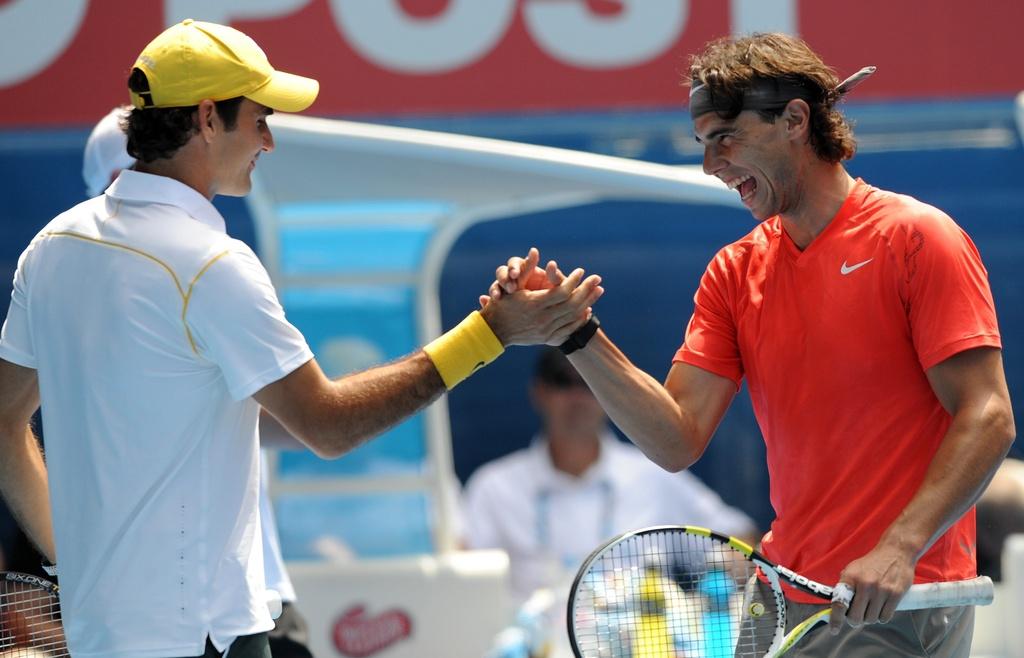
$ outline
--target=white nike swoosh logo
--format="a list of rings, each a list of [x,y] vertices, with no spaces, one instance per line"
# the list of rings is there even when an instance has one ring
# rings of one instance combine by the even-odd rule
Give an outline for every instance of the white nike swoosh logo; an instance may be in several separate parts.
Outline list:
[[[849,266],[844,261],[841,267],[841,275],[847,275],[856,270],[866,265],[871,262],[874,258]]]

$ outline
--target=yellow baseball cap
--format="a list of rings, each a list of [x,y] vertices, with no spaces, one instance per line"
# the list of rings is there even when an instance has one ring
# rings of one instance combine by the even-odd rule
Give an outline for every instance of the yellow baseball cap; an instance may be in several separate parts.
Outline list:
[[[204,99],[219,101],[241,96],[276,110],[287,112],[298,112],[310,106],[317,96],[320,87],[317,80],[275,70],[254,40],[236,29],[217,24],[186,19],[164,31],[146,46],[134,64],[148,78],[149,92],[130,92],[132,105],[137,108],[162,108],[195,106]]]

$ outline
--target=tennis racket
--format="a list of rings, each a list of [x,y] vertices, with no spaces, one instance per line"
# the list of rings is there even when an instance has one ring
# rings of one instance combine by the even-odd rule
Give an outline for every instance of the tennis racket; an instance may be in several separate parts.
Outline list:
[[[32,575],[14,572],[1,572],[0,577],[0,658],[60,658],[69,657],[61,623],[58,586],[48,580]]]
[[[833,588],[811,580],[765,558],[741,540],[693,526],[656,526],[622,534],[596,549],[582,564],[572,585],[567,606],[570,643],[576,658],[668,658],[699,656],[703,658],[766,657],[783,655],[816,625],[829,620]],[[899,604],[898,610],[989,604],[994,597],[991,579],[980,577],[973,580],[912,586]],[[794,625],[787,635],[787,606],[782,583],[819,598],[827,608]],[[762,596],[757,585],[758,579],[770,586],[771,596]]]

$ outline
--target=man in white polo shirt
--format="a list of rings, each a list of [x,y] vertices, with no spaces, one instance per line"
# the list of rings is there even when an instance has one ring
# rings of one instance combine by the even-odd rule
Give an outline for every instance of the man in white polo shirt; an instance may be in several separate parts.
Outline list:
[[[295,606],[296,592],[287,571],[282,553],[273,509],[269,494],[265,451],[261,451],[259,506],[266,587],[279,595],[282,602],[282,611],[268,637],[272,658],[309,658],[307,625],[304,619]],[[89,196],[100,196],[123,169],[132,167],[136,161],[127,153],[127,137],[122,127],[132,107],[118,106],[106,114],[91,131],[84,148],[82,174]],[[261,433],[261,443],[266,445],[264,424]]]
[[[217,194],[246,195],[258,156],[274,148],[265,117],[274,110],[301,111],[313,103],[319,88],[315,80],[275,71],[254,41],[232,28],[189,20],[167,29],[142,51],[128,80],[133,108],[128,121],[128,151],[139,163],[121,173],[105,193],[56,217],[36,236],[19,259],[9,311],[0,336],[0,489],[28,534],[51,560],[59,557],[64,623],[69,649],[76,658],[146,658],[219,656],[230,646],[231,657],[268,656],[266,634],[273,624],[266,607],[259,517],[257,420],[261,406],[319,455],[337,457],[426,406],[512,344],[563,343],[588,319],[590,306],[602,295],[598,277],[575,271],[556,288],[492,302],[419,351],[386,365],[334,381],[325,378],[300,333],[287,321],[265,270],[248,246],[226,235],[223,219],[209,201]],[[47,441],[46,465],[27,422],[41,403]],[[562,279],[552,265],[550,280]]]

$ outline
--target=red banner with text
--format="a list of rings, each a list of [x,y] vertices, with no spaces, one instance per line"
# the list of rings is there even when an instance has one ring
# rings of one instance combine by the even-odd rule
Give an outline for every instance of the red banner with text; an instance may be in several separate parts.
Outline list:
[[[124,82],[138,52],[165,26],[187,17],[233,25],[257,39],[276,68],[320,79],[322,93],[310,113],[328,116],[554,111],[682,106],[686,96],[680,84],[689,54],[719,35],[778,30],[802,35],[842,77],[865,65],[878,65],[879,73],[855,92],[859,99],[983,96],[1008,96],[1024,88],[1017,38],[1024,21],[1024,2],[1013,0],[968,3],[943,0],[820,2],[793,0],[218,0],[0,0],[0,127],[90,124],[115,104],[128,100]]]

